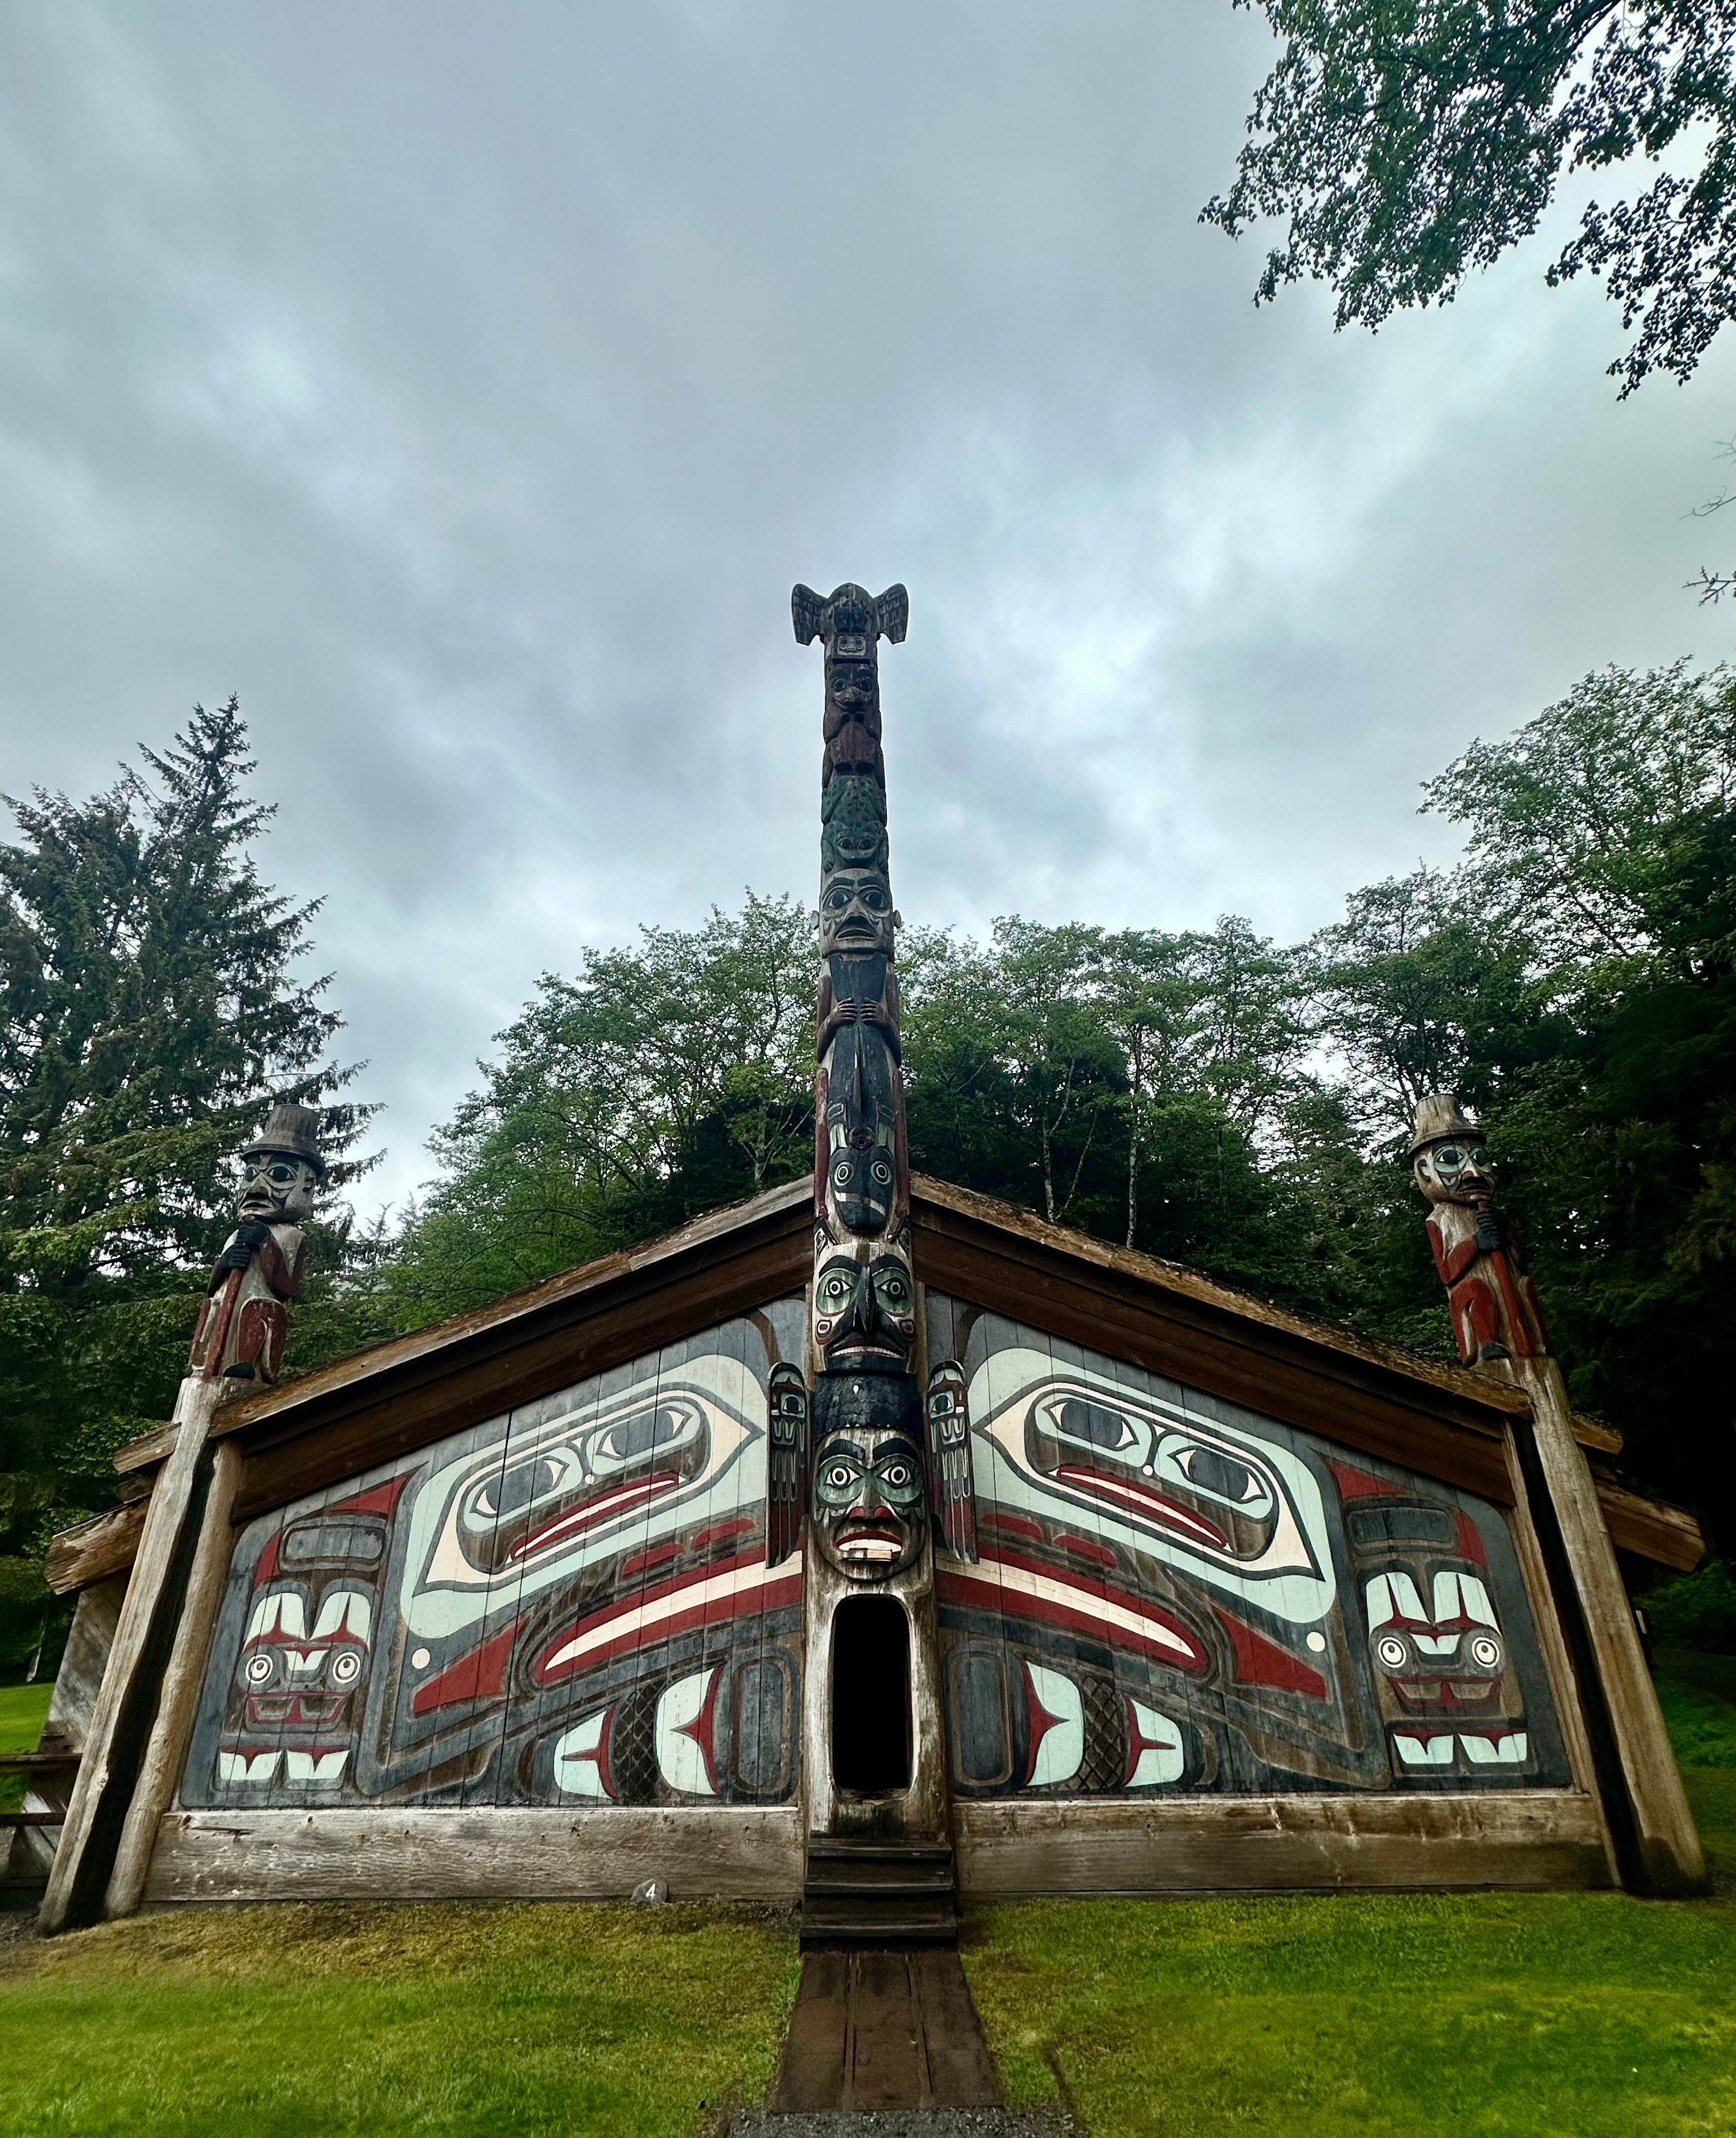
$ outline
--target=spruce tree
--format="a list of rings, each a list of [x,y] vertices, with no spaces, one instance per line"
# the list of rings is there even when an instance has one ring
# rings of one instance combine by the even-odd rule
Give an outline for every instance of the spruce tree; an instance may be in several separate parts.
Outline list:
[[[327,980],[299,979],[318,901],[297,906],[261,881],[252,849],[275,813],[246,789],[255,768],[237,700],[212,712],[198,707],[165,752],[144,749],[113,787],[80,804],[42,789],[12,806],[22,837],[0,850],[0,1670],[33,1647],[46,1604],[36,1567],[50,1532],[114,1501],[114,1449],[168,1414],[208,1267],[232,1220],[236,1152],[273,1098],[321,1105],[328,1150],[346,1148],[368,1110],[329,1101],[354,1075],[327,1057],[341,1018],[321,1003]]]

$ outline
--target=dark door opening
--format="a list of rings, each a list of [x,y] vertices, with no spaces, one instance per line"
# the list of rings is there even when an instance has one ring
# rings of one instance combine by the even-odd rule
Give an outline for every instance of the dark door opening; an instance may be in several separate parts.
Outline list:
[[[889,1596],[848,1597],[839,1604],[833,1618],[831,1691],[831,1740],[832,1779],[836,1789],[874,1796],[906,1789],[910,1783],[910,1715],[909,1625],[902,1604]]]

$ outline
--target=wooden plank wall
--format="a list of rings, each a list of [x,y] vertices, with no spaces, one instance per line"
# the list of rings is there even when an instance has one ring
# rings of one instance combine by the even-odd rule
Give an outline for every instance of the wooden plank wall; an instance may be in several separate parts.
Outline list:
[[[518,1805],[793,1801],[798,1763],[800,1560],[764,1569],[764,1387],[770,1364],[802,1343],[801,1303],[784,1301],[447,1437],[417,1458],[334,1482],[253,1521],[237,1540],[178,1798],[181,1808],[253,1811],[422,1805],[466,1812]]]
[[[937,1575],[954,1788],[962,1799],[1220,1796],[1268,1799],[1277,1791],[1489,1794],[1573,1784],[1533,1608],[1503,1507],[930,1291],[927,1304],[930,1355],[960,1357],[968,1381],[982,1564],[941,1561]],[[1241,1495],[1264,1516],[1238,1514]]]

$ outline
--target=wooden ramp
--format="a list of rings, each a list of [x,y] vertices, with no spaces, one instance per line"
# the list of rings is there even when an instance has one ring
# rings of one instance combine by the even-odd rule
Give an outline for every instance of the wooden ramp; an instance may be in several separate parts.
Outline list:
[[[804,1955],[800,1989],[787,2037],[773,2107],[774,2113],[999,2106],[1002,2097],[956,1950],[934,1946],[808,1950]]]

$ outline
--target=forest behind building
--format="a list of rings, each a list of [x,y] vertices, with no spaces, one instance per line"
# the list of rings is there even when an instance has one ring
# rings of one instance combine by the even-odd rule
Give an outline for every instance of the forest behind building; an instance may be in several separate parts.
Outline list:
[[[1476,743],[1425,785],[1423,805],[1461,830],[1462,861],[1351,891],[1341,919],[1300,944],[1272,941],[1237,915],[1196,930],[1000,919],[985,940],[913,927],[900,940],[909,1139],[915,1168],[1192,1267],[1299,1311],[1447,1358],[1453,1343],[1404,1154],[1409,1116],[1421,1094],[1449,1090],[1481,1115],[1577,1404],[1621,1428],[1634,1478],[1696,1511],[1720,1550],[1734,1551],[1736,1267],[1736,673],[1602,671],[1499,744]],[[52,1531],[113,1503],[115,1449],[168,1417],[211,1261],[229,1228],[237,1150],[273,1098],[321,1106],[334,1168],[286,1363],[301,1373],[807,1173],[812,1163],[814,934],[802,900],[755,895],[685,930],[646,928],[631,947],[579,949],[493,1041],[475,1087],[432,1140],[429,1181],[410,1208],[368,1217],[366,1072],[334,1054],[342,1023],[313,954],[316,909],[280,898],[261,876],[271,803],[252,793],[242,714],[232,700],[83,803],[46,793],[15,805],[20,835],[0,858],[0,1671],[24,1668],[60,1623],[40,1569]]]

